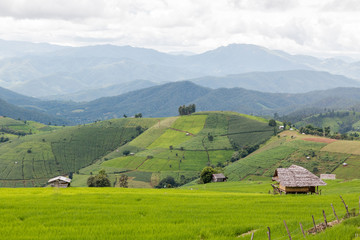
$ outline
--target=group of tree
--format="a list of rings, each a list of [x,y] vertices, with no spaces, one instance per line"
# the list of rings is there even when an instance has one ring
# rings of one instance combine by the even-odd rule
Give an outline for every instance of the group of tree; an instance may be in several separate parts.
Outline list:
[[[181,175],[179,181],[180,182],[176,182],[176,181],[172,176],[168,176],[161,180],[157,186],[154,187],[156,188],[174,188],[183,185],[192,181],[198,178],[198,176],[189,177],[185,177],[185,175]]]
[[[164,178],[163,178],[155,188],[173,188],[179,186],[179,182],[178,184],[172,176],[168,176]]]
[[[110,187],[111,185],[110,181],[106,173],[107,172],[103,169],[99,171],[99,173],[95,176],[91,176],[87,179],[87,183],[88,187]]]
[[[6,127],[1,127],[0,130],[0,132],[5,133],[6,133],[19,136],[23,136],[32,134],[31,130],[29,133],[21,131],[17,131],[12,129],[10,129]]]
[[[142,113],[137,113],[136,115],[135,113],[135,118],[142,118]]]
[[[196,110],[196,106],[195,104],[191,104],[187,106],[184,105],[180,106],[178,110],[180,116],[181,115],[189,115],[195,112]]]
[[[0,143],[9,141],[9,138],[7,137],[2,137],[4,136],[0,137]]]
[[[299,132],[311,135],[326,136],[330,136],[330,127],[326,127],[322,128],[315,127],[311,125],[307,125],[304,127],[300,127]]]

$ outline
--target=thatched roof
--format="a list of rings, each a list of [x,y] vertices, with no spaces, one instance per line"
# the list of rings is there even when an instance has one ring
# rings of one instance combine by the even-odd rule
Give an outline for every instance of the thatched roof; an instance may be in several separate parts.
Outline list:
[[[278,182],[283,186],[288,187],[299,187],[318,186],[322,186],[327,184],[324,182],[318,177],[306,169],[302,167],[296,165],[292,165],[288,168],[277,168],[274,175],[273,180],[277,181]]]

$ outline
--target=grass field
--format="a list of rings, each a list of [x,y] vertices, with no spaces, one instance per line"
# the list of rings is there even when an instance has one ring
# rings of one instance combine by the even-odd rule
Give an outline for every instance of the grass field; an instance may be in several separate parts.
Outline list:
[[[229,118],[229,123],[228,136],[230,141],[241,147],[248,145],[253,145],[262,143],[273,135],[274,133],[273,127],[271,127],[266,123],[255,121],[246,117],[235,115],[231,115]]]
[[[360,155],[360,142],[358,141],[337,141],[328,145],[322,149],[322,151],[333,152],[341,153],[350,154]]]
[[[1,222],[0,231],[1,239],[184,239],[250,239],[250,235],[242,236],[249,231],[256,230],[254,239],[267,239],[266,227],[270,227],[272,239],[287,239],[287,234],[283,224],[283,219],[287,223],[293,239],[303,239],[299,226],[300,221],[306,230],[312,227],[312,214],[318,224],[323,221],[322,210],[324,209],[329,221],[334,219],[330,205],[332,202],[340,218],[346,214],[339,196],[340,193],[348,205],[358,211],[359,181],[343,182],[336,181],[322,188],[324,195],[309,195],[275,196],[266,193],[270,187],[269,182],[253,182],[221,183],[201,185],[195,188],[190,186],[186,189],[159,189],[83,188],[55,189],[51,188],[23,189],[0,189],[0,200],[1,204],[0,215]],[[314,239],[347,240],[354,239],[356,233],[360,233],[360,217],[349,219],[343,223],[315,236],[308,236],[307,239]]]

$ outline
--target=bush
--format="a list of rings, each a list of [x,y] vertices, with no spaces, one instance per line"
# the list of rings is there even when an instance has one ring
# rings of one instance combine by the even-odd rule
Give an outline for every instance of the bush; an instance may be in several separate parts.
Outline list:
[[[211,182],[212,178],[212,174],[218,173],[216,171],[216,170],[211,167],[205,167],[202,171],[200,175],[200,179],[203,184]]]
[[[89,187],[110,187],[111,184],[107,174],[106,173],[104,169],[103,169],[99,171],[99,173],[95,176],[90,176],[87,181],[88,188]]]
[[[269,126],[275,127],[277,124],[275,120],[274,119],[270,119],[268,123]]]
[[[178,185],[173,177],[169,176],[167,176],[167,177],[161,180],[157,186],[154,187],[158,188],[170,188],[177,187]]]

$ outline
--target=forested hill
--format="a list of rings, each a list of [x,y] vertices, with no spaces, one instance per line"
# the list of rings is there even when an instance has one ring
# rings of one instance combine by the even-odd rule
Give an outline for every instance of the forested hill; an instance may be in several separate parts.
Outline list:
[[[35,109],[31,110],[29,109],[25,109],[9,103],[1,99],[0,100],[0,116],[4,116],[14,118],[14,119],[29,120],[35,121],[46,124],[54,124],[59,125],[70,124],[68,123],[70,122],[65,119],[48,114]]]

